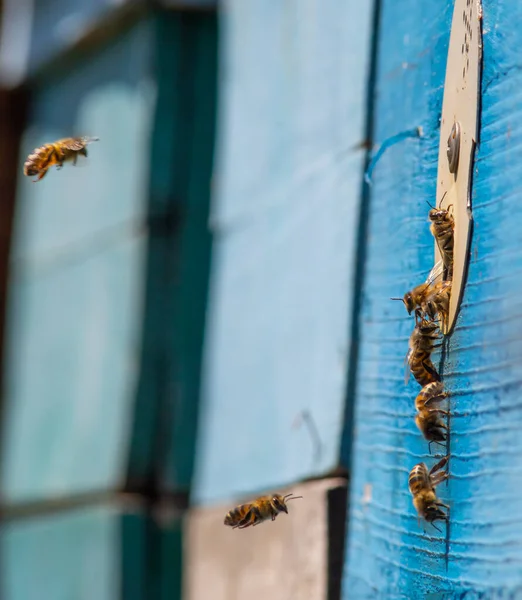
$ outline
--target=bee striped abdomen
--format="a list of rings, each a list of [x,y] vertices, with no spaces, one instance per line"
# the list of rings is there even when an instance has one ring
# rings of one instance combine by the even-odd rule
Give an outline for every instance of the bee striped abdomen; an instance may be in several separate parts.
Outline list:
[[[422,386],[426,386],[427,384],[440,381],[440,377],[430,357],[430,352],[414,351],[410,361],[410,368],[413,375],[417,382]]]
[[[28,176],[38,175],[43,169],[47,170],[49,161],[54,151],[54,147],[50,144],[47,144],[34,150],[28,157],[24,165],[24,174]]]
[[[408,482],[409,486],[410,492],[414,495],[423,489],[427,487],[431,487],[429,480],[429,476],[427,466],[423,463],[415,465],[415,466],[410,473]]]
[[[444,390],[444,384],[440,381],[434,381],[424,386],[416,397],[415,403],[415,407],[419,410],[423,407],[431,404],[435,404],[442,401],[448,394]]]

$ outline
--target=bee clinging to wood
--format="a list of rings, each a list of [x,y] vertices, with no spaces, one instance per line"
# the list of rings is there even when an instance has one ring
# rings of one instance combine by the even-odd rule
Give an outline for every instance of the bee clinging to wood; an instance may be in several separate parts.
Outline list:
[[[435,487],[448,478],[448,472],[442,470],[446,465],[450,456],[446,456],[437,463],[428,471],[427,467],[424,463],[420,463],[414,466],[409,475],[409,489],[413,497],[413,503],[419,517],[432,524],[439,531],[441,530],[433,523],[438,520],[448,521],[448,516],[441,508],[445,508],[449,510],[449,506],[441,502],[438,498],[435,492]]]
[[[445,331],[445,324],[448,317],[451,291],[452,285],[452,281],[440,281],[434,285],[430,293],[425,298],[420,310],[432,320],[433,320],[438,316],[440,316],[442,330]]]
[[[430,453],[432,443],[440,444],[447,440],[447,426],[442,420],[439,415],[447,415],[448,411],[432,407],[439,404],[447,398],[448,394],[444,389],[443,383],[439,381],[434,381],[424,386],[416,397],[415,406],[418,412],[415,418],[415,423],[425,439],[429,442]]]
[[[409,349],[405,359],[405,384],[409,381],[410,372],[413,374],[417,382],[423,387],[431,382],[440,381],[440,377],[431,360],[431,354],[435,346],[435,342],[439,339],[439,328],[436,322],[428,320],[424,318],[419,318],[415,327],[410,337],[409,345]]]
[[[441,209],[440,206],[446,195],[445,193],[439,204],[438,208],[432,207],[428,215],[430,222],[431,220],[430,230],[435,239],[441,255],[442,260],[447,271],[446,278],[451,280],[453,269],[454,233],[455,224],[453,215],[449,212],[452,205],[448,205],[447,209]]]
[[[427,311],[427,303],[433,299],[440,291],[440,285],[443,283],[442,278],[444,269],[444,265],[441,259],[431,270],[426,281],[406,293],[403,298],[390,298],[393,300],[402,300],[409,315],[415,311],[416,316],[420,316]]]
[[[302,498],[302,496],[293,496],[293,494],[288,494],[284,496],[280,494],[274,494],[261,497],[250,503],[244,504],[237,507],[228,512],[224,520],[224,524],[233,528],[243,529],[248,527],[257,525],[270,518],[274,522],[279,513],[284,512],[288,514],[288,508],[286,503],[291,500]]]
[[[55,165],[60,169],[65,161],[72,161],[75,166],[79,155],[87,157],[87,145],[100,139],[95,137],[78,137],[76,138],[65,138],[52,143],[43,145],[35,149],[28,157],[24,165],[24,174],[27,176],[37,176],[35,182],[41,180],[46,174],[49,168]]]

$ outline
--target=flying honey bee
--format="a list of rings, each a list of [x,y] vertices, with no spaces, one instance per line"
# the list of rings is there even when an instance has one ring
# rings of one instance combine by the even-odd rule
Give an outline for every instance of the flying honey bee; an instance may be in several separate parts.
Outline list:
[[[442,278],[444,269],[444,265],[441,259],[431,270],[426,281],[409,291],[401,298],[390,298],[393,300],[402,300],[409,315],[415,311],[416,316],[421,316],[427,312],[428,303],[433,301],[434,298],[439,294],[443,283]]]
[[[41,180],[46,174],[49,168],[56,165],[58,169],[62,167],[64,162],[71,160],[75,166],[79,155],[87,156],[87,151],[86,146],[91,143],[100,139],[93,137],[78,137],[76,138],[65,138],[52,143],[46,144],[35,149],[28,157],[24,165],[24,175],[29,176],[37,176],[34,182]]]
[[[440,205],[446,195],[445,193],[439,204],[438,208],[432,207],[428,215],[431,222],[430,230],[435,239],[441,255],[444,265],[447,270],[447,279],[452,279],[453,263],[454,237],[454,230],[455,224],[453,215],[449,212],[452,205],[448,205],[447,209],[441,209]]]
[[[436,322],[428,320],[424,318],[419,318],[409,340],[409,349],[405,359],[405,384],[409,381],[410,372],[413,374],[417,382],[423,387],[429,383],[440,381],[440,377],[431,360],[431,354],[435,346],[435,342],[440,338],[439,328]]]
[[[439,415],[447,415],[449,412],[438,408],[433,408],[433,405],[437,405],[447,398],[448,394],[444,389],[443,383],[439,381],[434,381],[424,386],[416,397],[415,406],[418,412],[415,418],[415,423],[425,439],[428,440],[430,452],[432,443],[440,444],[446,441],[447,437],[447,426],[442,420]]]
[[[284,512],[288,514],[288,509],[286,503],[291,500],[302,498],[302,496],[293,496],[293,494],[288,494],[284,496],[280,494],[269,495],[263,496],[250,503],[240,505],[227,513],[224,520],[224,524],[233,528],[243,529],[248,527],[257,525],[270,518],[273,522],[279,513]]]
[[[438,498],[435,492],[435,487],[448,478],[448,472],[442,470],[449,460],[449,456],[446,456],[437,463],[428,471],[427,467],[424,463],[420,463],[414,466],[409,475],[409,489],[413,497],[413,503],[419,517],[432,524],[438,531],[442,531],[433,523],[438,520],[448,521],[448,516],[441,508],[445,508],[449,510],[449,506],[441,502]]]

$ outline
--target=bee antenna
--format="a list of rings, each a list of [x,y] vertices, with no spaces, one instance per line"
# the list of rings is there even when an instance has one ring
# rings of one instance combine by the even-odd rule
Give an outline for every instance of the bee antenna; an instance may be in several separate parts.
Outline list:
[[[439,203],[439,209],[444,199],[447,194],[447,190],[442,197]]]
[[[295,499],[304,498],[301,496],[294,496],[291,494],[287,494],[289,495],[284,496],[285,501],[287,501]],[[288,500],[285,499],[289,498],[288,499]]]
[[[394,300],[398,300],[403,301],[403,298],[397,297],[392,297],[389,299]]]
[[[434,209],[435,207],[432,205],[431,204],[429,201],[426,201],[426,202],[430,208],[430,209]]]

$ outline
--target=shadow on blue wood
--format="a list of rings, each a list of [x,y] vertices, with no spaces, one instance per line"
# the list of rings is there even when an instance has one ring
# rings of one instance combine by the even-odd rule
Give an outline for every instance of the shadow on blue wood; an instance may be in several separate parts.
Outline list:
[[[420,387],[414,382],[403,385],[403,361],[413,323],[400,303],[392,303],[388,298],[400,295],[424,278],[433,262],[433,242],[428,228],[426,200],[433,202],[436,186],[439,121],[453,3],[435,4],[382,0],[374,142],[380,143],[401,132],[421,125],[424,137],[399,142],[384,154],[374,169],[361,327],[360,354],[354,429],[349,537],[344,598],[522,598],[522,504],[518,491],[522,486],[518,457],[521,451],[522,313],[520,271],[522,265],[520,183],[522,116],[519,99],[522,82],[518,55],[522,7],[502,0],[484,2],[484,60],[481,137],[477,154],[473,190],[474,229],[469,274],[457,327],[449,342],[442,372],[452,400],[450,482],[439,487],[441,498],[452,506],[449,539],[429,526],[419,527],[408,489],[408,472],[417,462],[433,463],[426,444],[415,427],[413,400]]]
[[[211,221],[215,236],[210,306],[208,319],[194,493],[196,502],[208,502],[283,484],[333,469],[338,465],[349,344],[348,335],[363,159],[365,99],[372,3],[327,1],[292,4],[234,0],[220,16],[223,29],[216,198]]]

